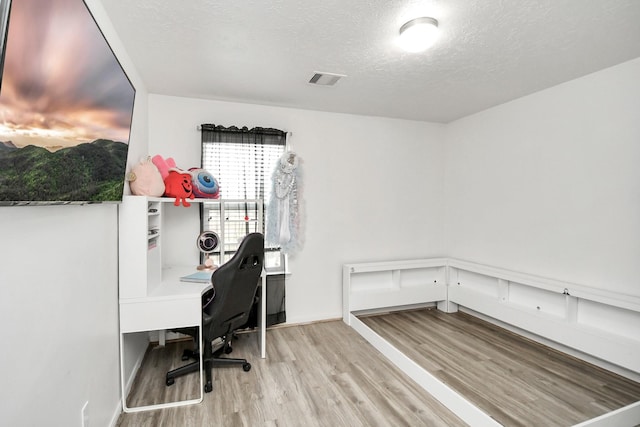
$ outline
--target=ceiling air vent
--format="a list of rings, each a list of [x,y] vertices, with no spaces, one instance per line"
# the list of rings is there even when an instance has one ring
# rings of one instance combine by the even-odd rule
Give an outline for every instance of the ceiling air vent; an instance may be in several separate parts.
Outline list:
[[[319,72],[315,72],[315,73],[308,82],[311,84],[325,86],[332,86],[336,84],[342,77],[347,77],[344,75],[331,73]]]

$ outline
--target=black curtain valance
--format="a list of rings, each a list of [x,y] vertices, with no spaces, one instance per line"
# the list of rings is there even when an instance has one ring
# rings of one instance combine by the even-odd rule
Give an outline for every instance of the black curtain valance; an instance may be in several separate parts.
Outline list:
[[[209,124],[201,124],[201,131],[206,132],[233,133],[265,135],[276,136],[282,137],[282,138],[286,137],[286,132],[278,129],[272,128],[255,127],[251,129],[244,127],[231,126],[227,127],[221,125]]]

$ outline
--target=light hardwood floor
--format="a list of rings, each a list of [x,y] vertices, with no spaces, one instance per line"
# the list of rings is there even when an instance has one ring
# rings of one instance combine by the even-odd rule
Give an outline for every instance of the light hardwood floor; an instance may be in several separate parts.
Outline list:
[[[233,356],[248,358],[254,367],[247,374],[238,368],[214,369],[214,391],[204,396],[203,404],[132,414],[122,414],[117,426],[200,426],[205,425],[240,426],[455,426],[466,425],[392,365],[354,331],[339,320],[307,325],[274,328],[268,331],[267,360],[256,357],[258,346],[256,334],[244,334],[234,344]],[[640,400],[640,384],[594,366],[463,313],[447,314],[429,308],[360,318],[369,326],[430,372],[449,385],[505,426],[569,426]],[[174,386],[166,387],[163,382],[166,371],[182,364],[180,354],[189,342],[180,342],[150,350],[128,403],[137,405],[195,396],[198,390],[196,375],[179,378]]]
[[[253,367],[249,373],[238,367],[215,369],[213,391],[205,395],[202,404],[138,413],[122,414],[118,421],[118,427],[141,426],[192,426],[217,425],[226,427],[235,426],[322,426],[461,426],[465,424],[385,359],[382,355],[342,321],[333,321],[270,329],[267,333],[267,359],[260,359],[256,334],[243,334],[234,344],[234,350],[230,356],[248,358]],[[164,376],[167,370],[182,364],[179,356],[186,343],[180,342],[150,351],[129,400],[130,404],[147,404],[177,397],[181,385],[187,396],[197,393],[195,374],[176,379],[176,384],[171,387],[164,386]]]
[[[424,309],[361,317],[362,321],[413,360],[505,426],[568,426],[590,419],[640,400],[640,384],[552,349],[462,312],[449,314],[433,309]]]

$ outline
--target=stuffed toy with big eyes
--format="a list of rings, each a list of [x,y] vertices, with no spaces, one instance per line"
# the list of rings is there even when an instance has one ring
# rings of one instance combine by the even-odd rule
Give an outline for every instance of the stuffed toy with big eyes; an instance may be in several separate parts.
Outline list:
[[[220,190],[219,185],[215,177],[210,172],[205,169],[193,167],[188,170],[191,175],[193,194],[198,198],[205,198],[218,199],[220,195]]]

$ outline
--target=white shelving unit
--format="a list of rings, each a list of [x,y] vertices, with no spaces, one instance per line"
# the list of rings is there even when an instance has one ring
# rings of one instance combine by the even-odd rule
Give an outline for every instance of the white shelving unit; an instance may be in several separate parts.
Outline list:
[[[160,237],[162,232],[160,225],[162,204],[157,202],[149,202],[146,197],[127,196],[119,208],[119,296],[120,300],[147,296],[148,284],[160,282],[160,254],[161,250]],[[155,230],[155,234],[151,234],[151,230]]]
[[[209,222],[211,231],[215,231],[220,236],[219,255],[216,264],[223,264],[237,248],[242,237],[250,232],[263,232],[263,205],[261,200],[231,200],[201,199],[190,200],[192,207],[173,206],[174,198],[158,198],[139,196],[126,196],[119,209],[120,246],[120,300],[143,297],[152,295],[168,275],[174,277],[176,269],[184,269],[186,274],[194,271],[199,262],[199,253],[196,247],[196,238],[199,233],[199,204],[203,205],[206,214],[213,212],[217,213]],[[248,205],[252,215],[248,218],[235,218],[229,214],[234,211],[228,207],[235,204]],[[244,228],[246,232],[238,232],[238,226]]]

